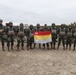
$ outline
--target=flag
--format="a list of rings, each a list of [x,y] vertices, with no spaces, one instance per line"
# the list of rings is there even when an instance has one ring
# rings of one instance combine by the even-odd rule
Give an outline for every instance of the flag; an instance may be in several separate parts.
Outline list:
[[[34,43],[43,43],[41,44],[45,43],[52,42],[52,35],[50,31],[40,31],[38,32],[34,32]]]

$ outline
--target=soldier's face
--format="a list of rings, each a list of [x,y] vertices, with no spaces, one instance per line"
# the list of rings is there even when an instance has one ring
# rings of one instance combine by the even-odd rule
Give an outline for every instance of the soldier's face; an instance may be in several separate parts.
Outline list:
[[[14,24],[9,24],[10,27],[14,26],[12,25]]]
[[[0,24],[2,24],[2,21],[0,21]]]
[[[33,27],[34,26],[30,26],[31,30]]]
[[[61,28],[64,28],[64,26],[61,26]]]
[[[37,28],[40,28],[40,25],[37,25]]]
[[[23,25],[21,25],[20,28],[23,28]]]
[[[44,26],[44,28],[47,28],[47,26]]]
[[[52,25],[52,27],[55,27],[55,25]]]

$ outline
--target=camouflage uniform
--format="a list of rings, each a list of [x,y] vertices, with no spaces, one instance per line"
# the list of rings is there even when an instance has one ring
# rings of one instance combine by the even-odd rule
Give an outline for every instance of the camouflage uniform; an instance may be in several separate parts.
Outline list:
[[[30,24],[29,29],[27,29],[27,36],[26,34],[27,38],[27,48],[28,50],[30,46],[30,49],[34,49],[32,47],[32,45],[34,42],[34,29],[32,24],[31,26]]]
[[[2,50],[5,51],[4,48],[4,44],[6,39],[5,36],[6,32],[5,34],[5,30],[2,24],[3,20],[0,19],[0,38],[2,46]]]
[[[2,24],[2,23],[0,25],[0,38],[1,40],[2,32],[4,28]],[[3,22],[1,19],[0,22],[2,22]]]
[[[47,28],[47,24],[45,24],[43,30],[44,31],[49,31],[48,26]],[[49,49],[49,43],[46,43],[47,49]],[[43,44],[44,49],[43,47],[44,50],[45,48],[45,44]]]
[[[13,50],[14,40],[15,28],[14,30],[13,26],[9,26],[9,28],[7,28],[7,43],[8,51],[11,51],[9,50],[10,44],[11,42],[11,50]],[[8,23],[11,24],[12,24],[12,22]]]
[[[18,35],[17,44],[18,51],[19,49],[20,44],[21,42],[22,50],[24,50],[23,46],[24,47],[25,36],[24,38],[25,34],[25,30],[22,28],[21,27],[18,31]]]
[[[58,50],[61,43],[62,40],[63,48],[65,51],[65,42],[66,30],[64,27],[61,27],[58,32],[59,33],[58,46],[57,48]],[[61,26],[63,26],[62,24]]]
[[[51,48],[55,49],[55,45],[56,45],[56,39],[57,39],[57,28],[55,27],[55,24],[52,24],[51,31],[52,32],[52,42],[51,42]],[[53,25],[54,25],[54,26]],[[53,45],[54,45],[54,46]],[[53,46],[53,47],[52,47]]]
[[[36,32],[43,30],[40,28],[40,24],[37,24],[36,29],[35,27],[35,31],[38,31]],[[39,47],[41,50],[41,44],[39,42]],[[36,45],[36,44],[35,42],[34,45],[34,49]]]
[[[6,29],[3,29],[1,40],[2,44],[2,50],[5,51],[4,48],[5,42],[7,42],[7,38]]]
[[[73,32],[72,28],[70,28],[67,30],[66,37],[66,49],[68,49],[68,45],[69,45],[69,49],[71,49],[72,40],[73,36]]]
[[[74,47],[73,52],[75,50],[76,44],[76,28],[75,28],[73,36],[74,38]]]

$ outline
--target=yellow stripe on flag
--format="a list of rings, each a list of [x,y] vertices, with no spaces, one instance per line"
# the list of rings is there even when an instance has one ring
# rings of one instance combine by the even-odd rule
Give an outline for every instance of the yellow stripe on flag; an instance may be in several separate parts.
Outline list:
[[[43,35],[45,36],[41,35],[43,36],[35,35],[34,36],[34,40],[45,40],[53,38],[52,37],[51,33],[50,35]]]

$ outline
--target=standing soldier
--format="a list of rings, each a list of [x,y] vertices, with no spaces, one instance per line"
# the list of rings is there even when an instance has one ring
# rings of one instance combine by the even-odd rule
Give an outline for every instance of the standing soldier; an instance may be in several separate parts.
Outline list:
[[[4,33],[5,31],[4,30],[3,23],[2,25],[3,21],[4,20],[0,19],[0,38],[2,46],[2,50],[5,51],[4,48],[4,41],[5,43],[4,36],[5,34]]]
[[[51,49],[55,49],[56,42],[57,36],[57,28],[55,27],[55,23],[53,23],[51,29],[50,29],[52,33],[52,40],[51,45]]]
[[[61,43],[62,40],[63,48],[65,51],[65,42],[66,30],[64,27],[64,24],[62,24],[60,29],[58,31],[59,35],[58,44],[58,46],[57,48],[58,50]]]
[[[11,42],[11,50],[13,50],[14,41],[15,29],[13,27],[13,23],[11,22],[9,22],[9,27],[7,29],[7,43],[8,51],[11,51],[9,50],[10,44]]]
[[[28,27],[30,28],[27,30],[27,49],[28,51],[30,46],[30,49],[33,49],[32,45],[34,42],[34,28],[32,24]]]
[[[3,20],[1,18],[0,21],[0,40],[2,35],[3,29],[4,28],[2,22],[3,24]]]
[[[45,24],[43,30],[44,31],[48,31],[49,30],[47,26],[47,24]],[[49,43],[46,43],[47,48],[49,51]],[[45,48],[45,44],[43,44],[44,49],[43,47],[44,50]]]
[[[36,26],[35,31],[39,32],[40,30],[41,32],[40,24],[36,24],[38,25]],[[41,44],[39,42],[39,47],[41,50]],[[36,44],[35,42],[34,47],[35,49]]]
[[[22,50],[24,50],[24,45],[25,37],[24,39],[25,34],[25,30],[23,24],[24,23],[20,23],[20,27],[17,32],[18,39],[17,40],[17,50],[19,50],[20,44],[21,42]]]
[[[68,49],[68,44],[69,46],[69,50],[71,50],[71,47],[73,35],[73,30],[71,26],[70,25],[66,33],[66,49]]]
[[[2,41],[1,39],[2,43],[2,50],[5,51],[4,47],[5,43],[7,40],[6,28],[4,26],[2,34]]]
[[[19,26],[16,26],[14,27],[15,31],[15,37],[17,37],[18,29],[19,31]]]
[[[74,36],[74,47],[73,51],[75,51],[76,43],[76,28],[75,28],[73,36]]]

